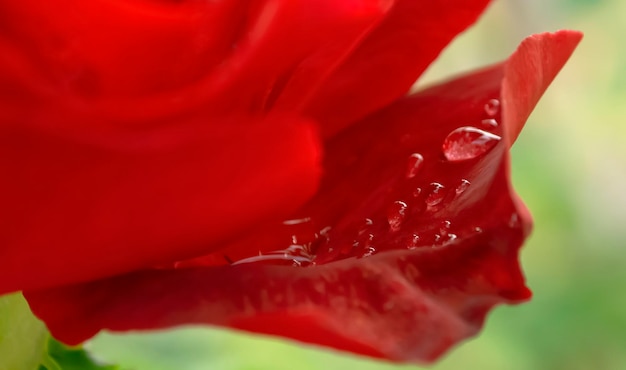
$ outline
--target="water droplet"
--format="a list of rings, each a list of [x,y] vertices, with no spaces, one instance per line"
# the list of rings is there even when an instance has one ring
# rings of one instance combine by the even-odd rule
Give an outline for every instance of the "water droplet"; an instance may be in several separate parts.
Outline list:
[[[331,227],[327,226],[322,229],[317,231],[313,234],[313,238],[310,242],[306,243],[308,248],[313,256],[319,251],[326,249],[329,253],[333,251],[333,248],[329,245],[330,241],[330,237],[329,232],[331,231]]]
[[[306,217],[306,218],[295,219],[287,220],[283,221],[283,224],[288,226],[292,225],[296,225],[306,223],[311,221],[311,219],[310,217]]]
[[[344,251],[344,255],[360,258],[369,256],[375,253],[376,251],[373,245],[374,238],[375,238],[374,234],[369,233],[365,235],[359,236],[357,240],[352,243],[352,248]]]
[[[413,250],[418,248],[418,243],[419,245],[420,238],[418,234],[413,234],[411,238],[407,247],[409,250]]]
[[[474,230],[474,232],[478,233],[482,233],[483,231],[483,229],[479,227],[475,227]]]
[[[310,257],[310,255],[309,251],[306,246],[302,245],[297,245],[296,244],[289,246],[287,249],[279,251],[271,252],[274,253],[285,253],[294,256],[303,256]]]
[[[306,266],[313,264],[314,255],[312,255],[309,245],[302,245],[296,244],[295,237],[294,235],[294,243],[285,249],[281,250],[277,250],[265,253],[258,252],[260,253],[258,255],[238,260],[232,263],[232,265],[251,263],[258,263],[278,265],[283,265]]]
[[[485,119],[481,121],[481,125],[487,129],[493,129],[498,127],[498,122],[494,119]]]
[[[432,188],[431,192],[428,195],[425,200],[426,205],[429,207],[433,207],[441,203],[443,200],[445,196],[445,187],[442,185],[438,183],[431,183],[430,185]]]
[[[450,233],[448,235],[447,233],[447,238],[448,238],[445,244],[449,244],[452,243],[458,238],[456,234]]]
[[[508,224],[510,228],[516,228],[520,226],[520,222],[519,217],[517,213],[513,213],[510,218]]]
[[[456,129],[449,134],[443,142],[442,149],[446,159],[453,162],[473,159],[486,153],[494,147],[502,138],[496,135],[473,127],[465,126]]]
[[[466,179],[462,179],[459,185],[456,187],[455,191],[456,195],[459,195],[463,193],[469,187],[471,183],[467,180]]]
[[[315,261],[311,260],[301,259],[293,259],[291,265],[295,267],[304,267],[316,265]]]
[[[406,211],[408,207],[406,203],[401,201],[396,201],[388,208],[388,221],[391,231],[398,231],[403,223],[406,216]]]
[[[441,235],[437,234],[435,234],[434,237],[434,242],[436,243],[440,241],[441,239]]]
[[[449,234],[448,233],[451,227],[451,222],[447,220],[442,222],[440,228],[439,233],[441,236],[445,236]]]
[[[259,263],[284,264],[290,264],[292,265],[297,262],[301,265],[307,265],[312,263],[311,258],[306,256],[295,256],[288,253],[273,253],[272,253],[255,256],[242,259],[234,262],[232,265],[244,264],[251,263]]]
[[[418,173],[424,161],[424,159],[422,155],[418,153],[414,153],[409,156],[409,157],[406,174],[406,178],[411,179],[409,178],[414,178]]]
[[[485,112],[487,115],[492,117],[498,114],[500,107],[500,101],[496,99],[491,99],[485,104],[484,108]]]
[[[349,255],[353,256],[360,250],[366,249],[373,245],[373,241],[375,237],[374,234],[367,232],[369,230],[365,229],[358,233],[358,235],[355,240],[353,240],[352,244],[347,244],[341,249],[341,253],[345,255]]]
[[[373,221],[371,219],[367,218],[366,217],[358,230],[358,235],[360,235],[364,234],[369,231],[372,225],[373,225]]]
[[[413,195],[415,197],[419,197],[420,193],[421,195],[422,189],[419,187],[414,190]]]
[[[371,256],[377,252],[375,248],[370,246],[366,248],[365,249],[361,255],[357,258],[363,258]]]

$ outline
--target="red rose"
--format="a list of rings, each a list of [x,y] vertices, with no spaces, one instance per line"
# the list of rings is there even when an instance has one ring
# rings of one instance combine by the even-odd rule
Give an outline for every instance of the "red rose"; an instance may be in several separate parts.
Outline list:
[[[491,306],[527,300],[530,295],[518,265],[518,250],[531,227],[530,216],[511,189],[508,176],[508,151],[538,99],[582,37],[578,32],[566,31],[529,37],[507,61],[409,96],[403,95],[448,42],[478,17],[489,1],[347,0],[238,1],[56,0],[0,1],[0,229],[0,293],[24,290],[31,307],[59,340],[75,345],[102,330],[151,329],[189,323],[202,323],[278,335],[395,361],[430,361],[458,341],[476,333]]]

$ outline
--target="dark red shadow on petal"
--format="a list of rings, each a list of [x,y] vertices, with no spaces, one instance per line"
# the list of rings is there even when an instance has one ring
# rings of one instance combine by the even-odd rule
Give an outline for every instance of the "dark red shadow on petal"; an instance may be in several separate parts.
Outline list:
[[[18,125],[0,126],[0,166],[3,176],[0,182],[1,224],[0,243],[0,292],[40,288],[97,279],[211,252],[222,242],[261,222],[271,219],[279,220],[295,210],[315,193],[320,175],[320,151],[315,128],[301,118],[270,116],[265,118],[200,116],[191,121],[180,121],[173,126],[150,129],[103,128],[103,124],[81,129],[33,132]]]
[[[518,129],[517,122],[509,123],[484,105],[492,99],[500,99],[502,81],[508,81],[511,72],[505,63],[468,75],[403,99],[350,128],[327,144],[326,173],[317,196],[291,217],[323,226],[321,241],[306,242],[314,267],[298,268],[255,262],[247,258],[259,251],[283,250],[300,241],[280,239],[293,224],[262,227],[242,242],[222,245],[220,253],[227,253],[238,265],[140,272],[85,284],[24,293],[36,315],[45,320],[54,336],[68,343],[79,343],[103,329],[118,331],[158,328],[189,323],[202,323],[283,336],[393,361],[410,362],[432,361],[461,340],[478,332],[488,310],[498,303],[519,303],[531,297],[518,264],[518,252],[532,222],[512,191],[508,180],[508,139],[504,139],[468,160],[449,162],[441,150],[448,134],[462,127],[480,127],[499,137],[511,137],[508,131]],[[548,51],[553,42],[563,64],[581,36],[576,32],[536,35]],[[534,68],[526,72],[545,77],[518,88],[523,97],[527,90],[543,91],[555,75],[542,67],[545,58],[534,60]],[[422,154],[424,161],[417,175],[407,177],[407,166],[413,152]],[[505,113],[518,109],[520,114],[533,106],[519,105],[510,95],[503,108]],[[398,225],[393,218],[400,200],[406,205]],[[484,119],[494,119],[501,124],[495,127]],[[512,59],[525,56],[523,47]],[[567,39],[570,49],[558,47]]]

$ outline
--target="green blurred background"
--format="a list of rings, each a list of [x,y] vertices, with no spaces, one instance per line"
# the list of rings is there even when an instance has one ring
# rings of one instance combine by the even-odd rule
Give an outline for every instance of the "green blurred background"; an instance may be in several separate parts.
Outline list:
[[[420,83],[430,83],[454,73],[504,59],[527,34],[565,28],[585,31],[585,39],[538,106],[513,151],[514,185],[536,217],[535,232],[523,250],[523,261],[529,284],[535,295],[530,303],[515,307],[499,307],[490,317],[482,334],[454,350],[432,368],[438,370],[480,369],[485,370],[586,370],[591,369],[626,370],[626,202],[626,11],[626,1],[576,0],[496,0],[478,24],[451,45]],[[420,369],[414,366],[398,366],[271,339],[218,330],[193,328],[145,335],[100,335],[88,345],[97,357],[133,370],[244,370],[267,369],[330,370],[348,368],[363,370]]]

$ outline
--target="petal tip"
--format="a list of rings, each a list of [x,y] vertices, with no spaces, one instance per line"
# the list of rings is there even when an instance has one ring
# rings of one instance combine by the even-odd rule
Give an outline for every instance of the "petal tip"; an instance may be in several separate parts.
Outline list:
[[[532,35],[524,39],[513,54],[509,58],[504,67],[505,74],[502,83],[503,116],[507,131],[505,136],[510,145],[517,139],[523,126],[539,99],[570,57],[583,36],[582,32],[571,30],[562,30],[554,32],[549,32]]]

